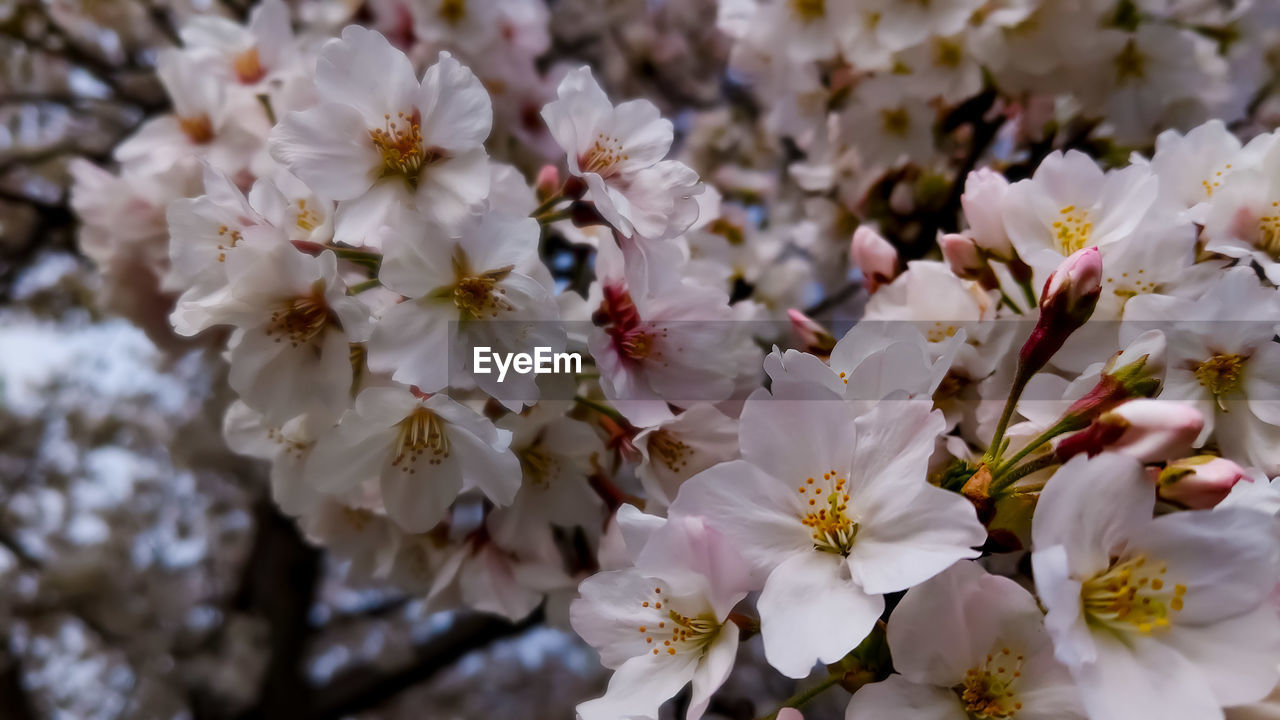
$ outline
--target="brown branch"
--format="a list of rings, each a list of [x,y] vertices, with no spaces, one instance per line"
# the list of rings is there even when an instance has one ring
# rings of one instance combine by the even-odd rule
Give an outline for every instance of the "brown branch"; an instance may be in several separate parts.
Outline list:
[[[447,630],[417,650],[413,661],[401,668],[390,672],[371,667],[362,667],[347,671],[310,695],[310,710],[303,717],[307,720],[338,720],[381,705],[406,690],[424,682],[473,651],[481,649],[496,641],[517,636],[542,621],[542,614],[540,610],[519,623],[514,624],[488,616],[473,615],[460,618]]]
[[[37,720],[40,716],[23,682],[23,673],[20,659],[10,651],[8,638],[0,635],[0,718],[7,720]]]

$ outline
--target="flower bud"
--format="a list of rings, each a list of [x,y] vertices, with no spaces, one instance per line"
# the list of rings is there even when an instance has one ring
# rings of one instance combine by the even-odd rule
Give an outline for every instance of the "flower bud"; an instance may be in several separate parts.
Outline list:
[[[1014,255],[1014,250],[1006,232],[1003,221],[1003,202],[1010,183],[999,173],[988,168],[983,168],[968,174],[961,201],[975,244],[1000,260],[1010,260]]]
[[[776,720],[804,720],[802,713],[797,709],[788,707],[780,709],[777,713]]]
[[[1194,406],[1184,403],[1136,398],[1100,415],[1087,429],[1061,440],[1057,449],[1058,457],[1064,461],[1082,452],[1092,456],[1104,451],[1118,452],[1146,463],[1161,462],[1188,452],[1204,427],[1204,417]]]
[[[1243,468],[1231,460],[1209,455],[1199,455],[1178,460],[1169,464],[1160,472],[1157,482],[1159,495],[1163,500],[1192,509],[1208,509],[1214,507],[1226,497],[1237,482],[1248,479]]]
[[[882,236],[870,226],[864,225],[857,228],[853,236],[850,249],[851,260],[862,272],[869,291],[874,292],[881,285],[889,283],[898,273],[898,257],[896,249]]]
[[[807,316],[801,311],[797,309],[789,309],[788,313],[793,330],[801,342],[809,352],[822,356],[829,356],[836,343],[836,339],[823,326]]]
[[[1158,394],[1162,386],[1165,369],[1167,341],[1162,331],[1150,330],[1139,335],[1124,349],[1108,360],[1095,387],[1072,404],[1065,416],[1069,418],[1074,417],[1085,421],[1128,400],[1152,397]]]
[[[979,249],[972,238],[963,234],[949,233],[940,235],[938,243],[944,257],[953,273],[961,278],[979,282],[984,288],[993,289],[999,285],[987,259]]]
[[[540,202],[544,202],[553,197],[560,187],[560,182],[559,171],[556,166],[548,164],[543,166],[538,173],[535,182],[535,190],[537,198]]]
[[[1040,298],[1040,316],[1036,326],[1020,354],[1020,360],[1029,372],[1039,371],[1062,346],[1070,335],[1085,324],[1094,312],[1101,293],[1102,265],[1100,251],[1095,247],[1088,247],[1074,253],[1063,261],[1047,280]]]

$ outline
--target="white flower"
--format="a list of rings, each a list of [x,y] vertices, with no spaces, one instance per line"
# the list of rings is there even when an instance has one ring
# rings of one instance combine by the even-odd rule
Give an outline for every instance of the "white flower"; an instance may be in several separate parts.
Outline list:
[[[316,258],[299,252],[286,242],[267,242],[244,247],[226,258],[228,286],[216,294],[179,303],[171,317],[175,331],[188,337],[214,325],[230,325],[238,329],[231,340],[229,384],[251,408],[263,414],[267,426],[279,427],[302,412],[334,417],[348,406],[353,379],[349,344],[366,340],[369,327],[368,308],[346,293],[346,286],[338,275],[336,258],[328,250]]]
[[[359,244],[383,224],[396,222],[393,214],[401,208],[412,208],[442,223],[457,222],[488,195],[490,176],[483,144],[491,129],[492,111],[489,96],[473,73],[444,52],[419,82],[408,58],[378,33],[352,25],[322,47],[316,70],[316,84],[322,102],[307,110],[287,114],[272,132],[269,143],[271,155],[318,193],[339,202],[335,221],[337,240]]]
[[[680,485],[690,477],[718,463],[738,457],[738,424],[709,404],[698,403],[673,418],[644,429],[632,440],[642,459],[636,472],[646,492],[646,499],[663,506],[669,505],[676,496]]]
[[[385,252],[378,278],[389,289],[409,299],[385,309],[370,338],[368,363],[374,371],[392,373],[393,379],[432,393],[469,379],[513,410],[538,399],[535,375],[510,372],[500,380],[498,372],[474,372],[475,347],[489,347],[493,353],[533,353],[538,346],[555,353],[564,349],[565,337],[551,286],[550,275],[537,257],[539,230],[536,220],[491,212],[470,217],[448,236],[430,222],[421,220],[419,235],[398,238]]]
[[[649,239],[668,238],[686,230],[697,218],[698,206],[693,196],[703,191],[695,171],[675,160],[664,160],[673,140],[673,123],[660,117],[657,107],[647,100],[632,100],[614,107],[586,66],[567,74],[557,89],[557,100],[546,105],[541,112],[552,135],[567,154],[569,172],[587,182],[587,196],[605,220],[626,238],[638,234]]]
[[[1179,719],[1222,718],[1221,706],[1254,702],[1267,694],[1280,676],[1280,617],[1266,600],[1280,578],[1280,550],[1270,517],[1245,509],[1179,512],[1152,519],[1156,491],[1136,459],[1105,453],[1089,460],[1078,456],[1058,470],[1043,491],[1034,515],[1032,564],[1038,593],[1047,610],[1046,623],[1054,642],[1056,657],[1070,668],[1091,718],[1106,720],[1146,717]]]
[[[581,597],[571,604],[570,617],[574,630],[599,651],[602,664],[615,670],[604,697],[577,706],[581,720],[614,720],[618,718],[657,718],[659,707],[689,682],[694,686],[685,720],[698,720],[706,710],[711,697],[728,676],[735,659],[739,637],[738,625],[726,620],[731,609],[746,595],[745,582],[749,570],[716,531],[697,518],[664,520],[623,508],[618,515],[635,568],[600,573],[584,581],[579,588]]]
[[[1280,167],[1280,145],[1271,142],[1270,149],[1263,158],[1260,167],[1233,169],[1220,187],[1216,187],[1207,209],[1204,220],[1205,249],[1235,258],[1252,259],[1262,267],[1269,281],[1280,285],[1280,183],[1276,179],[1276,169]]]
[[[180,29],[183,45],[199,55],[206,53],[215,56],[220,64],[214,67],[215,72],[242,85],[260,86],[290,66],[295,60],[296,51],[288,6],[281,0],[265,0],[251,11],[247,25],[241,25],[229,19],[210,14],[197,14]]]
[[[1009,188],[1004,201],[1005,226],[1012,244],[1025,262],[1041,271],[1051,271],[1064,258],[1085,247],[1096,246],[1103,248],[1126,239],[1137,229],[1156,199],[1158,182],[1146,167],[1134,166],[1104,173],[1089,156],[1074,150],[1066,153],[1054,152],[1042,162],[1031,179],[1015,183]]]
[[[317,435],[329,428],[328,422],[317,422],[313,416],[301,415],[288,421],[280,427],[272,427],[265,424],[261,415],[238,399],[228,407],[223,422],[223,436],[230,448],[239,454],[271,461],[270,477],[272,498],[287,514],[298,515],[314,508],[322,497],[306,482],[303,468]]]
[[[930,412],[930,402],[886,401],[858,419],[844,402],[781,400],[761,391],[748,400],[742,414],[740,436],[743,459],[715,466],[686,481],[671,508],[671,515],[701,515],[729,539],[765,581],[758,604],[766,657],[772,666],[790,677],[805,677],[816,660],[836,662],[866,637],[884,608],[882,594],[906,589],[940,572],[959,559],[975,557],[987,534],[966,499],[926,483],[927,463],[944,423],[941,413]]]
[[[375,387],[364,390],[336,427],[320,437],[307,462],[306,475],[318,490],[328,493],[343,493],[370,479],[378,479],[387,514],[406,532],[426,532],[439,522],[454,499],[464,490],[476,488],[497,505],[510,505],[520,485],[519,462],[508,449],[511,433],[497,428],[485,418],[442,395],[433,395],[424,399],[401,387]]]
[[[1194,299],[1153,295],[1134,298],[1127,307],[1124,331],[1127,335],[1144,323],[1159,322],[1168,340],[1168,371],[1161,399],[1186,401],[1195,405],[1205,417],[1205,427],[1196,445],[1201,446],[1212,436],[1227,456],[1243,460],[1269,473],[1280,472],[1280,345],[1272,341],[1280,318],[1280,303],[1274,289],[1264,286],[1249,267],[1226,270],[1200,297]],[[1130,318],[1143,321],[1130,328]]]
[[[1053,648],[1035,598],[1013,580],[986,573],[976,562],[958,562],[942,573],[909,590],[889,618],[887,637],[897,675],[859,689],[850,702],[844,720],[879,720],[886,717],[908,720],[968,720],[972,718],[1053,718],[1057,720],[1084,718],[1070,674],[1053,658]]]

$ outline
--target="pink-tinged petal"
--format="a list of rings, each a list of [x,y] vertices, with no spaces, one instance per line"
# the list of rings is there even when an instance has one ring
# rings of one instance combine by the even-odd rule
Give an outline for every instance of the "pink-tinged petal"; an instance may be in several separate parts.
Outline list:
[[[652,627],[668,619],[667,613],[655,608],[649,602],[657,580],[633,569],[598,573],[584,580],[579,587],[579,598],[572,602],[569,612],[570,622],[574,631],[598,651],[603,666],[616,669],[630,658],[651,653],[653,646],[638,629]]]
[[[1225,706],[1240,705],[1259,701],[1273,689],[1280,678],[1280,623],[1276,609],[1268,604],[1226,620],[1203,626],[1179,626],[1165,636],[1155,638],[1172,647],[1196,666],[1204,681],[1208,683],[1219,703]]]
[[[1127,644],[1118,636],[1108,632],[1094,634],[1098,651],[1097,661],[1072,670],[1090,720],[1132,720],[1136,718],[1159,718],[1163,720],[1199,720],[1222,717],[1221,707],[1198,669],[1178,653],[1156,642],[1143,638],[1132,644]]]
[[[1035,549],[1066,545],[1071,574],[1076,577],[1089,577],[1109,566],[1112,551],[1122,544],[1134,531],[1150,521],[1155,504],[1155,488],[1146,478],[1138,461],[1120,454],[1104,453],[1091,459],[1078,456],[1059,468],[1049,481],[1041,495],[1034,513],[1032,535]]]
[[[334,218],[334,240],[351,245],[370,245],[372,239],[378,237],[385,226],[398,224],[399,214],[411,197],[408,188],[396,178],[388,178],[377,181],[362,195],[338,203]]]
[[[367,363],[373,372],[391,372],[395,381],[417,386],[424,392],[437,392],[448,385],[448,357],[451,333],[450,323],[457,320],[456,309],[435,300],[400,302],[386,309],[371,335],[367,345]]]
[[[844,475],[851,468],[855,434],[852,409],[843,401],[796,401],[777,399],[763,392],[752,396],[745,405],[741,416],[740,439],[744,458],[774,477],[793,494],[810,477],[820,477],[825,473],[836,472]]]
[[[462,65],[447,52],[441,52],[437,63],[428,68],[423,79],[417,102],[422,114],[422,132],[424,144],[428,147],[438,147],[450,151],[470,150],[482,146],[490,132],[492,123],[492,109],[490,97],[479,80],[470,69]]]
[[[557,100],[545,105],[541,114],[552,136],[566,153],[569,171],[576,175],[580,174],[578,156],[590,147],[607,118],[611,117],[613,108],[607,96],[596,82],[589,67],[584,66],[566,74],[557,89]]]
[[[353,199],[365,193],[379,177],[382,161],[371,140],[364,120],[358,112],[347,106],[330,103],[302,111],[288,113],[272,131],[267,143],[271,156],[319,194],[339,201]]]
[[[679,653],[673,657],[661,652],[657,655],[644,654],[627,661],[615,672],[603,697],[577,705],[577,711],[581,720],[616,720],[635,717],[647,718],[656,717],[660,706],[693,678],[698,660],[692,653]]]
[[[955,693],[949,689],[914,683],[899,675],[892,675],[884,681],[865,685],[856,692],[850,701],[845,714],[845,720],[959,720],[968,720],[968,716]]]
[[[744,558],[754,566],[760,578],[792,554],[812,552],[812,538],[799,519],[803,514],[795,489],[781,483],[746,461],[736,460],[714,466],[691,478],[682,487],[668,514],[705,517],[740,550]]]
[[[852,583],[844,569],[842,559],[837,555],[813,550],[792,555],[770,574],[758,601],[765,655],[770,665],[788,677],[799,678],[807,676],[816,662],[834,663],[855,648],[871,631],[884,608],[883,597],[867,594]]]
[[[487,154],[482,147],[462,152],[424,168],[420,177],[415,199],[418,211],[439,222],[451,227],[462,221],[474,207],[488,196],[491,179]]]
[[[705,712],[712,696],[726,680],[732,670],[737,654],[740,633],[736,624],[730,622],[724,624],[716,637],[706,650],[693,675],[690,702],[686,715],[686,720],[699,720]]]
[[[1081,581],[1071,578],[1067,549],[1060,545],[1047,548],[1038,548],[1031,557],[1037,591],[1047,610],[1045,620],[1046,628],[1053,638],[1056,658],[1065,664],[1072,666],[1094,662],[1097,657],[1097,650],[1083,614]]]
[[[358,109],[369,127],[383,127],[384,115],[411,112],[419,87],[413,65],[405,54],[391,45],[381,33],[356,25],[350,25],[343,30],[341,38],[328,41],[321,49],[316,65],[316,86],[322,96],[331,101],[344,103]]]
[[[848,564],[854,579],[868,592],[878,594],[899,591],[917,584],[941,572],[959,560],[977,557],[979,553],[975,548],[985,543],[987,532],[978,519],[973,505],[961,495],[912,479],[918,485],[916,494],[904,487],[903,494],[911,496],[910,503],[892,507],[882,504],[876,514],[860,525],[848,557]]]

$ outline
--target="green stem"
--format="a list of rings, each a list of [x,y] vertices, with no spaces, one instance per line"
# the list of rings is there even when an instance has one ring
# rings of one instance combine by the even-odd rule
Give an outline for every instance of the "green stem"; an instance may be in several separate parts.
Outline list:
[[[983,459],[988,465],[992,465],[998,460],[1001,453],[1001,446],[1006,431],[1020,397],[1030,379],[1030,374],[1024,364],[1020,360],[1011,389],[995,432]]]
[[[993,479],[997,480],[1015,464],[1053,438],[1077,428],[1065,419],[1061,419],[1032,440],[1011,457],[1001,463],[998,467],[993,469]]]
[[[536,218],[548,212],[558,203],[564,200],[563,188],[555,193],[531,212],[530,216]]]
[[[348,295],[356,295],[377,287],[381,284],[377,278],[373,278],[353,285],[348,288]]]
[[[1019,284],[1022,288],[1026,299],[1029,304],[1027,309],[1033,309],[1038,307],[1039,301],[1034,288],[1030,280],[1023,282],[1019,282]]]
[[[797,693],[788,699],[777,709],[765,716],[760,720],[775,720],[781,709],[790,708],[799,709],[828,689],[837,684],[843,679],[843,674],[833,674],[816,685],[806,690]]]
[[[551,211],[534,215],[534,217],[541,225],[547,225],[571,217],[571,210],[568,208],[556,211]]]
[[[575,396],[574,401],[584,406],[607,416],[615,420],[622,421],[624,420],[623,416],[617,410],[582,396]]]
[[[1038,471],[1052,466],[1059,463],[1054,453],[1048,453],[1031,461],[1007,473],[1000,479],[991,483],[989,492],[993,496],[998,495],[1018,480]]]
[[[1000,289],[1001,302],[1014,312],[1019,314],[1023,314],[1022,310],[1007,294],[1003,289]]]

